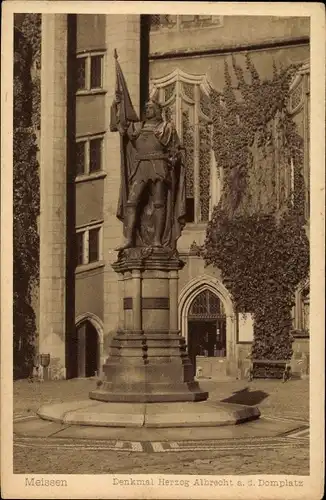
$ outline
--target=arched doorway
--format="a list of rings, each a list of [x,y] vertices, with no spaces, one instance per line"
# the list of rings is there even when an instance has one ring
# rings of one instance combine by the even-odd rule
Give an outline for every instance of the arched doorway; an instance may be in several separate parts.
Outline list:
[[[196,374],[197,361],[197,357],[206,358],[225,358],[227,349],[226,334],[226,316],[223,305],[218,296],[208,289],[205,289],[197,294],[190,305],[188,316],[188,352]]]
[[[87,320],[80,323],[77,327],[77,338],[78,372],[78,377],[90,377],[99,372],[99,357],[100,359],[99,338],[98,333],[95,327],[90,321]]]
[[[226,346],[217,347],[215,352],[218,356],[208,357],[196,355],[197,367],[203,368],[203,376],[222,379],[226,376],[237,377],[237,325],[236,316],[231,297],[228,291],[218,278],[206,274],[196,277],[187,282],[180,293],[179,300],[179,326],[181,333],[184,336],[188,347],[191,340],[189,332],[189,313],[195,299],[203,292],[210,291],[212,295],[220,301],[218,305],[214,306],[214,298],[213,301],[213,307],[208,306],[210,318],[197,318],[202,320],[207,319],[214,320],[216,325],[220,318],[222,325],[215,328],[220,329],[222,343]],[[223,347],[225,350],[222,354]],[[194,354],[190,353],[191,357]],[[216,308],[214,314],[214,307]]]

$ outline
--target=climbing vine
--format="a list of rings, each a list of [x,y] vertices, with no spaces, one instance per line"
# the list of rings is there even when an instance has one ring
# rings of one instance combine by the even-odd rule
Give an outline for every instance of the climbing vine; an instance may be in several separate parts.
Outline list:
[[[36,323],[35,313],[33,307],[33,290],[38,281],[39,265],[39,241],[37,223],[37,218],[39,214],[39,174],[37,138],[36,134],[40,124],[40,84],[38,73],[40,66],[41,22],[40,15],[34,14],[26,14],[22,22],[15,24],[14,39],[14,99],[13,122],[14,126],[13,143],[13,227],[14,243],[13,247],[14,269],[13,281],[14,335],[13,343],[14,347],[14,378],[29,376],[35,349]]]
[[[207,228],[205,243],[199,252],[207,263],[219,268],[239,312],[252,312],[254,321],[254,339],[252,347],[252,357],[274,360],[289,359],[292,354],[292,340],[290,331],[292,326],[291,310],[294,304],[295,291],[300,282],[307,277],[309,268],[309,245],[304,229],[303,142],[296,130],[295,124],[287,109],[290,82],[296,69],[294,66],[278,71],[274,63],[272,79],[262,81],[249,56],[246,56],[246,74],[233,58],[232,64],[237,86],[233,85],[228,65],[225,61],[225,87],[222,93],[212,92],[213,113],[213,148],[218,166],[223,168],[224,182],[221,200],[214,210]]]

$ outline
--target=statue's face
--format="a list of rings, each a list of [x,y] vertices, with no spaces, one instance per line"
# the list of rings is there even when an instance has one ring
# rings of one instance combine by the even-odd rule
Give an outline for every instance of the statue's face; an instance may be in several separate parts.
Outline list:
[[[147,119],[149,119],[155,117],[156,113],[155,107],[153,103],[151,102],[147,102],[145,106],[145,115]]]
[[[145,117],[148,119],[155,118],[153,117],[158,117],[158,119],[161,115],[160,108],[156,104],[151,101],[150,101],[146,103],[145,108]]]

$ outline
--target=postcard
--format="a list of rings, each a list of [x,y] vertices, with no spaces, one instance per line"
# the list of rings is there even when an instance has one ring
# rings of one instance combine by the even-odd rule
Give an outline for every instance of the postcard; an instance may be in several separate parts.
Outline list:
[[[325,11],[322,4],[312,3],[7,1],[3,3],[1,125],[1,478],[2,498],[145,499],[322,499],[324,474],[324,215],[325,117]]]

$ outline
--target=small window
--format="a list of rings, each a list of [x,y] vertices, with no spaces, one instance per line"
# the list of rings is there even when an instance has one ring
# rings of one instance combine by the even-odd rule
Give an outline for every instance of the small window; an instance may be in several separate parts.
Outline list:
[[[90,173],[94,172],[99,171],[102,169],[102,138],[97,138],[95,139],[91,139],[90,142],[89,152],[90,156],[89,161],[89,171]]]
[[[91,89],[102,88],[102,64],[103,56],[96,55],[91,57],[91,65],[90,74],[91,86],[90,84]]]
[[[86,58],[84,57],[82,58],[77,58],[77,90],[85,90],[86,88]]]
[[[93,229],[89,230],[89,263],[94,262],[99,260],[99,234],[100,228],[95,228],[97,229]]]
[[[103,258],[101,249],[102,247],[100,243],[102,236],[102,221],[82,229],[77,229],[76,234],[76,256],[77,266],[85,265],[101,261]]]
[[[80,56],[77,56],[76,65],[76,81],[77,79],[76,87],[76,91],[82,93],[94,91],[101,91],[103,87],[103,66],[104,54],[100,54],[84,54]]]
[[[84,232],[77,232],[76,235],[76,247],[77,261],[77,265],[82,265],[84,262]]]
[[[80,141],[76,143],[76,175],[83,175],[85,172],[85,149],[86,141]]]
[[[76,176],[88,175],[93,173],[102,171],[103,163],[102,154],[103,156],[103,136],[99,137],[92,137],[83,139],[79,139],[76,143]]]

